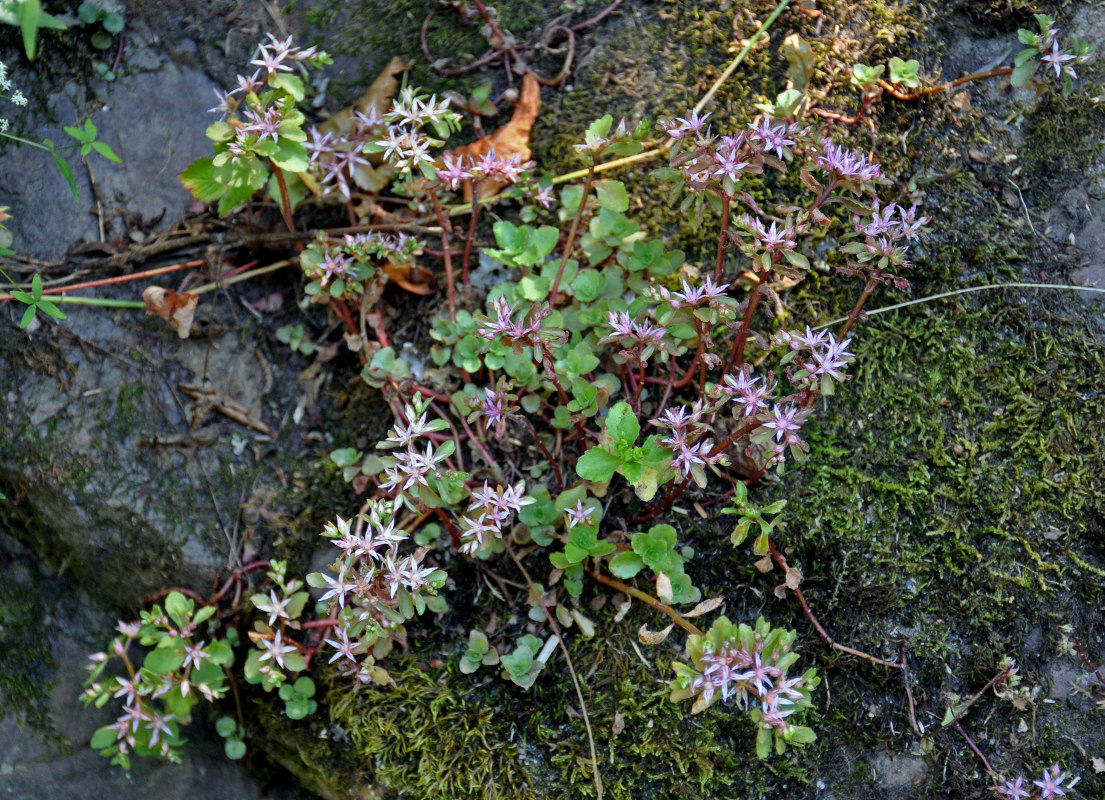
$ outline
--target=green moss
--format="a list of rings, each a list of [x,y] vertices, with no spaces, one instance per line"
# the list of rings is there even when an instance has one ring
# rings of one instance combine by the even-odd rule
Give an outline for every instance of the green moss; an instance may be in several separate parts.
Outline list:
[[[40,594],[31,590],[21,581],[13,581],[9,573],[0,584],[0,720],[11,713],[51,744],[60,744],[62,737],[54,728],[49,717],[49,700],[53,686],[53,677],[56,665],[46,627],[43,620],[48,611]]]
[[[425,799],[595,797],[586,744],[586,735],[569,675],[557,656],[529,692],[501,680],[493,667],[471,676],[459,675],[453,667],[429,668],[415,655],[388,659],[395,686],[355,688],[348,680],[331,674],[324,677],[333,722],[355,752],[363,784],[376,785],[391,794]],[[763,786],[792,787],[808,783],[803,752],[761,763],[753,754],[755,728],[744,715],[716,709],[693,719],[667,699],[668,663],[676,647],[640,648],[631,644],[646,615],[634,614],[618,626],[604,613],[607,636],[588,641],[574,636],[570,644],[576,669],[584,678],[587,703],[598,746],[599,765],[608,797],[618,800],[649,798],[699,798],[726,789],[739,796]],[[440,655],[440,641],[426,649]]]

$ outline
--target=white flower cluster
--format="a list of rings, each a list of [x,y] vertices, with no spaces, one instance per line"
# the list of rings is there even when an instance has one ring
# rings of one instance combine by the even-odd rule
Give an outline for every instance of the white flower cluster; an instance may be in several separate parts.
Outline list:
[[[13,92],[13,85],[10,79],[7,65],[0,60],[0,97],[7,95],[9,100],[14,104],[18,106],[26,106],[27,100],[20,90],[16,89]],[[0,133],[6,133],[10,126],[8,118],[0,118]]]

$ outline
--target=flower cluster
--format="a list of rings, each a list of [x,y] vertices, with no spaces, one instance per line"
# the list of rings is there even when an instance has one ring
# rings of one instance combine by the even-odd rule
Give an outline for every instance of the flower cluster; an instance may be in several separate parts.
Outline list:
[[[667,331],[662,327],[653,325],[645,321],[638,321],[630,317],[628,313],[611,311],[608,315],[607,325],[613,330],[599,340],[599,344],[616,344],[621,348],[614,357],[626,360],[631,360],[637,364],[643,364],[656,352],[664,353],[667,348],[665,338]]]
[[[330,56],[314,47],[300,48],[292,45],[292,36],[283,41],[268,33],[269,42],[258,45],[258,57],[249,63],[259,67],[250,76],[238,75],[236,88],[225,92],[214,90],[219,103],[207,111],[219,115],[220,122],[230,121],[228,135],[220,135],[220,141],[225,141],[227,157],[235,160],[253,153],[266,156],[275,152],[282,136],[290,141],[302,142],[304,137],[301,128],[303,117],[294,104],[304,96],[303,80],[292,74],[292,62],[302,70],[305,66],[318,67],[330,63]]]
[[[316,125],[308,129],[308,137],[304,144],[309,158],[309,171],[322,177],[317,187],[322,197],[330,196],[335,192],[348,202],[352,196],[352,184],[365,189],[377,188],[365,179],[363,172],[371,168],[371,164],[364,152],[364,148],[377,134],[383,123],[373,107],[366,112],[358,110],[351,115],[351,129],[340,135],[333,130],[320,131]]]
[[[515,313],[505,296],[500,296],[492,303],[497,318],[493,319],[488,318],[482,322],[478,335],[492,342],[502,342],[510,347],[517,355],[526,347],[532,347],[535,360],[542,361],[545,353],[549,352],[554,342],[567,342],[567,334],[562,330],[545,325],[544,321],[551,315],[551,308],[535,303],[519,320],[515,321]]]
[[[692,111],[686,118],[679,118],[662,123],[661,127],[678,146],[673,149],[672,166],[680,171],[687,187],[696,192],[709,191],[731,197],[741,195],[751,207],[756,207],[750,196],[737,190],[744,176],[762,173],[765,164],[785,170],[785,162],[794,158],[794,149],[810,135],[796,123],[776,122],[766,115],[734,135],[716,136],[706,122],[709,114],[701,116]]]
[[[907,209],[892,202],[882,207],[876,199],[870,217],[854,215],[852,230],[846,233],[843,245],[838,249],[851,259],[847,264],[836,267],[839,273],[851,275],[865,275],[884,283],[891,283],[901,290],[909,287],[909,281],[887,271],[907,269],[912,265],[908,259],[908,244],[917,242],[929,230],[925,227],[930,220],[928,216],[918,216],[916,204]]]
[[[482,419],[486,429],[493,432],[496,437],[502,437],[505,433],[507,419],[518,411],[517,396],[510,391],[513,386],[512,382],[500,379],[495,388],[486,388],[482,390],[482,396],[477,399],[478,407],[468,416],[469,422]]]
[[[112,700],[122,700],[122,714],[112,723],[96,731],[92,739],[92,747],[111,757],[113,763],[128,767],[130,754],[153,755],[175,762],[180,762],[179,748],[183,743],[179,728],[200,698],[214,702],[228,691],[223,667],[232,663],[233,654],[226,641],[204,636],[205,623],[215,612],[214,606],[205,606],[197,610],[192,600],[177,592],[167,595],[164,612],[158,604],[142,613],[140,622],[118,622],[117,635],[107,650],[90,655],[90,673],[82,699],[85,705],[101,706]],[[105,668],[113,659],[120,659],[127,674],[104,678]],[[140,665],[134,658],[131,647],[136,643],[148,649]]]
[[[355,520],[338,519],[327,525],[322,533],[341,553],[328,569],[331,574],[313,573],[308,576],[309,585],[325,590],[318,600],[329,605],[330,615],[337,620],[326,643],[334,651],[329,662],[340,661],[343,668],[363,682],[382,680],[381,670],[374,662],[390,651],[393,642],[405,642],[404,622],[429,608],[444,610],[436,591],[444,584],[446,575],[441,569],[423,564],[429,548],[422,548],[402,556],[398,547],[409,538],[407,532],[397,527],[396,514],[403,506],[403,498],[371,500]]]
[[[490,488],[486,482],[481,490],[472,491],[469,515],[461,519],[461,539],[460,552],[471,555],[490,548],[494,540],[502,537],[504,524],[510,519],[511,515],[520,512],[522,508],[535,502],[533,499],[525,496],[525,485],[524,480],[513,486]]]
[[[846,150],[836,145],[829,138],[823,138],[822,143],[822,151],[816,160],[817,166],[842,183],[864,184],[876,181],[882,177],[882,171],[879,165],[869,161],[864,154],[857,150]]]
[[[1029,798],[1036,800],[1053,800],[1067,795],[1062,785],[1068,777],[1056,763],[1050,768],[1043,770],[1041,779],[1027,784],[1023,775],[997,784],[990,788],[996,795],[1013,800],[1025,800]],[[1068,789],[1073,784],[1068,784]]]
[[[408,494],[415,495],[422,488],[432,492],[431,481],[435,487],[445,476],[438,465],[454,453],[455,445],[450,439],[438,447],[426,437],[425,450],[420,450],[420,441],[428,435],[445,429],[449,426],[442,420],[428,420],[427,408],[428,404],[419,393],[403,410],[404,421],[397,421],[387,438],[376,446],[381,449],[403,448],[391,456],[382,459],[386,479],[380,487],[398,497]]]
[[[4,62],[0,61],[0,98],[7,94],[10,101],[17,106],[25,106],[27,102],[26,98],[18,88],[13,91],[13,84],[9,77],[8,68]],[[9,121],[5,118],[0,118],[0,133],[4,133],[8,131],[9,127]]]
[[[686,476],[691,476],[699,487],[706,487],[706,467],[716,471],[716,464],[726,462],[726,456],[722,453],[713,453],[715,443],[705,435],[709,429],[704,421],[706,410],[703,401],[697,401],[691,409],[684,405],[666,410],[658,417],[651,421],[654,426],[670,430],[668,435],[660,440],[661,444],[673,452],[672,467]]]
[[[812,669],[800,676],[789,676],[786,671],[797,661],[797,654],[790,650],[796,636],[795,632],[772,627],[761,617],[753,628],[746,624],[735,625],[721,616],[703,636],[691,635],[686,646],[692,664],[673,663],[677,677],[672,683],[672,700],[676,702],[693,698],[692,714],[703,711],[719,698],[749,711],[760,729],[756,750],[764,757],[770,750],[772,739],[799,744],[813,741],[813,731],[795,722],[810,705],[810,691],[819,682]]]
[[[408,176],[417,170],[430,180],[436,177],[435,159],[430,154],[430,149],[442,146],[446,137],[459,126],[460,116],[449,108],[449,100],[445,98],[438,100],[435,94],[428,98],[409,87],[405,87],[383,118],[385,126],[379,139],[365,144],[364,151],[368,153],[378,153],[402,175]],[[429,135],[425,128],[432,128],[436,136]]]
[[[368,233],[346,234],[339,240],[330,239],[321,234],[317,240],[309,244],[300,255],[300,265],[306,277],[311,281],[306,288],[307,295],[315,295],[326,289],[322,296],[327,299],[365,291],[363,283],[375,274],[376,264],[387,262],[399,266],[409,266],[413,256],[421,252],[423,244],[420,240],[402,232],[391,234],[372,231]]]
[[[454,156],[447,154],[442,154],[440,166],[436,168],[437,179],[450,189],[454,190],[464,183],[476,183],[486,180],[502,184],[516,183],[524,174],[535,166],[533,161],[524,161],[518,153],[499,157],[493,146],[489,151],[477,160],[464,155]],[[551,197],[545,197],[547,201],[551,203]]]

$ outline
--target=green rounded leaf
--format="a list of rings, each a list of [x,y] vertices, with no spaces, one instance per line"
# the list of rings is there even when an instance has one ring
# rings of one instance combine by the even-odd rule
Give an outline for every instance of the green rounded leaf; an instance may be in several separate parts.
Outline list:
[[[240,739],[229,739],[224,745],[224,752],[228,759],[235,760],[239,760],[244,757],[246,750],[246,744]]]

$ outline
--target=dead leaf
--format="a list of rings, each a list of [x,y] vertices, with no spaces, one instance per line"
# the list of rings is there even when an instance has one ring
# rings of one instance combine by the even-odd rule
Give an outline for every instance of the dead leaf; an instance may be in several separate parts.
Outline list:
[[[338,112],[319,126],[321,133],[331,132],[339,136],[353,132],[359,125],[354,117],[354,112],[382,117],[389,109],[399,84],[398,76],[410,67],[398,57],[393,57],[364,94],[351,106]],[[373,154],[368,157],[372,165],[358,164],[353,173],[353,179],[357,186],[366,192],[377,193],[389,184],[393,176],[393,168],[382,166],[382,154]],[[303,181],[318,195],[318,188],[311,179]]]
[[[200,385],[188,383],[180,383],[180,389],[184,394],[204,404],[210,409],[214,409],[231,419],[276,439],[277,433],[261,420],[257,418],[242,404],[220,391],[209,385]]]
[[[972,147],[968,149],[968,156],[971,161],[981,164],[986,163],[990,160],[989,156],[978,148]]]
[[[802,580],[802,576],[799,570],[794,567],[788,567],[786,571],[785,580],[786,587],[792,590],[797,590]]]
[[[683,614],[682,616],[688,618],[697,617],[710,612],[722,605],[724,601],[722,597],[715,597],[703,601],[699,603],[689,612]]]
[[[182,293],[156,286],[149,286],[143,292],[142,298],[146,304],[147,314],[156,314],[174,327],[180,339],[188,339],[194,319],[195,308],[198,302],[198,295]]]
[[[663,642],[674,628],[674,623],[662,630],[657,632],[650,631],[646,625],[642,625],[638,632],[639,639],[643,644],[650,645],[658,644]]]
[[[1092,765],[1095,773],[1100,773],[1105,772],[1105,758],[1098,757],[1094,757],[1092,760]]]
[[[673,588],[670,578],[664,572],[660,572],[657,576],[656,584],[657,596],[662,602],[670,604],[673,598]]]
[[[783,44],[783,54],[789,65],[786,74],[789,89],[794,89],[800,93],[805,94],[813,70],[815,58],[809,45],[799,34],[793,33],[785,38]]]
[[[1053,526],[1050,526],[1043,534],[1045,538],[1050,541],[1054,541],[1057,540],[1063,536],[1065,532]]]
[[[969,93],[966,91],[960,91],[953,96],[951,100],[953,107],[959,111],[968,111],[971,107],[971,102]]]
[[[614,623],[620,622],[630,610],[632,603],[628,596],[620,593],[618,593],[610,600],[616,609],[616,613],[614,619]]]
[[[454,151],[454,155],[459,156],[464,155],[474,160],[486,155],[493,149],[499,157],[508,157],[516,154],[524,162],[530,160],[531,152],[528,142],[541,105],[540,86],[533,73],[526,73],[523,78],[522,89],[519,99],[511,119],[507,124],[490,135],[470,144],[459,147]],[[480,199],[495,195],[505,186],[505,182],[487,180],[481,184]],[[466,202],[471,202],[471,192],[466,183],[465,198]]]
[[[434,293],[433,276],[430,272],[413,264],[397,264],[387,260],[384,264],[384,271],[389,279],[407,291],[418,295],[427,296]]]
[[[611,731],[612,731],[612,736],[616,736],[625,730],[625,720],[621,712],[616,711],[615,713]]]
[[[766,555],[754,563],[755,568],[762,573],[772,572],[773,567],[773,563],[770,555]]]

